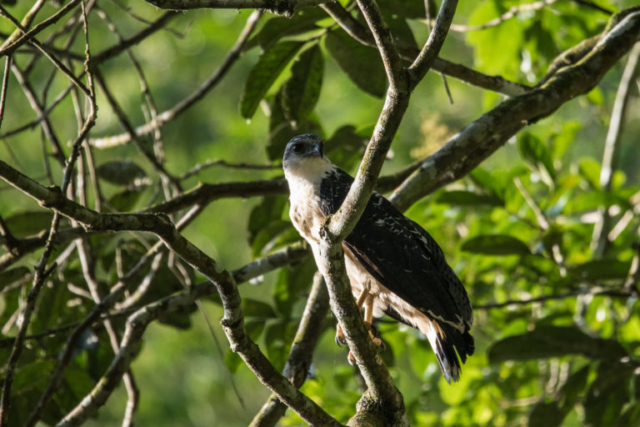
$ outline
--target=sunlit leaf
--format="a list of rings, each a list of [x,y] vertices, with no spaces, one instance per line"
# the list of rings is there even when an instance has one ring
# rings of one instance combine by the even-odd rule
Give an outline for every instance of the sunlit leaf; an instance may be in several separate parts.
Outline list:
[[[585,158],[581,158],[578,164],[578,168],[581,176],[587,180],[590,185],[592,189],[596,190],[600,189],[600,184],[601,166],[595,159],[586,157]]]
[[[537,137],[529,133],[525,133],[518,138],[518,147],[521,157],[535,170],[540,171],[543,178],[547,175],[550,180],[555,182],[556,173],[550,151],[545,143]]]

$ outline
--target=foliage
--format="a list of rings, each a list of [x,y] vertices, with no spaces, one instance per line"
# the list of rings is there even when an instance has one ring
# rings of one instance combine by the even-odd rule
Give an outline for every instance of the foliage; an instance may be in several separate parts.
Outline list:
[[[460,383],[446,385],[429,344],[414,331],[384,317],[376,323],[388,348],[383,356],[404,399],[412,425],[589,425],[593,426],[640,425],[637,274],[640,191],[640,149],[632,137],[640,132],[638,102],[630,103],[610,187],[602,185],[602,151],[623,64],[613,69],[589,95],[568,104],[552,116],[530,126],[469,175],[414,204],[406,213],[434,236],[467,289],[475,309],[476,354],[465,363]],[[313,6],[286,17],[265,14],[243,48],[243,56],[218,86],[182,115],[128,143],[109,146],[109,138],[126,131],[98,85],[98,121],[79,160],[84,170],[76,176],[73,189],[85,188],[87,206],[107,212],[138,212],[182,195],[198,184],[281,179],[279,166],[285,144],[294,134],[317,133],[326,139],[325,153],[350,173],[357,169],[387,91],[387,77],[377,49],[357,42],[321,9]],[[102,298],[143,259],[149,262],[132,279],[132,287],[107,316],[120,339],[128,314],[207,279],[173,254],[164,253],[155,265],[147,255],[158,239],[139,233],[102,233],[86,236],[92,273],[82,263],[79,239],[57,241],[49,260],[59,262],[40,291],[12,386],[11,425],[23,425],[45,388],[72,330],[95,306],[96,293]],[[154,425],[247,425],[269,395],[225,341],[222,356],[215,349],[205,317],[191,304],[158,319],[147,331],[130,367],[141,393],[136,423]],[[250,11],[192,11],[173,18],[171,26],[131,48],[156,103],[141,95],[140,75],[125,53],[96,65],[134,127],[177,105],[214,71],[234,44]],[[554,2],[484,30],[450,33],[440,57],[527,85],[541,80],[556,55],[601,32],[609,16],[580,2]],[[289,219],[287,195],[274,193],[249,200],[241,193],[198,201],[206,209],[182,234],[229,270],[270,255],[300,240]],[[279,371],[285,367],[316,267],[310,257],[256,278],[241,288],[246,330]],[[0,225],[21,243],[14,247],[5,231],[0,257],[0,360],[4,376],[42,245],[35,247],[10,266],[1,263],[17,248],[45,238],[54,216],[13,188],[0,187]],[[69,157],[66,143],[76,138],[74,101],[69,95],[49,114],[47,122],[10,132],[38,116],[23,96],[24,86],[13,75],[9,80],[1,134],[0,159],[45,185],[61,184],[64,166],[55,161],[55,139]],[[441,77],[431,73],[417,89],[382,175],[396,172],[434,147],[429,131],[439,126],[457,131],[500,102],[499,95],[446,78],[454,103],[450,105]],[[312,326],[325,332],[315,352],[312,370],[301,390],[341,422],[347,422],[364,390],[356,369],[346,364],[346,353],[333,344],[334,320]],[[73,345],[73,357],[41,419],[53,426],[91,392],[115,357],[106,323],[96,322]],[[378,1],[398,46],[414,49],[428,37],[423,1]],[[26,68],[40,103],[47,105],[70,84],[43,56],[30,66],[35,51],[26,45],[12,58],[21,70]],[[131,0],[125,7],[116,2],[98,5],[127,38],[145,28],[161,14],[143,2]],[[490,0],[460,3],[454,23],[484,24],[525,2]],[[89,37],[92,56],[120,42],[96,10],[89,12]],[[128,395],[121,386],[89,425],[120,425]],[[201,299],[204,313],[219,336],[220,299],[214,296]],[[68,59],[77,74],[82,67],[84,40],[78,36],[69,45],[79,59]],[[208,159],[221,159],[239,168],[218,164],[183,178],[195,165]],[[606,248],[598,247],[593,231],[605,212]],[[12,16],[23,16],[32,4],[4,2]],[[177,224],[196,201],[166,213]],[[599,0],[597,6],[614,12],[632,4]],[[281,425],[304,425],[300,418],[289,410]],[[78,226],[66,218],[60,224],[61,236]],[[64,26],[64,21],[37,37],[44,41]],[[8,22],[1,22],[3,38],[15,28]],[[236,381],[243,408],[229,385]],[[425,128],[425,116],[441,120]],[[89,275],[95,275],[96,290],[87,285]],[[49,43],[61,51],[64,39]],[[43,15],[59,9],[52,2]],[[355,10],[354,19],[366,25]]]

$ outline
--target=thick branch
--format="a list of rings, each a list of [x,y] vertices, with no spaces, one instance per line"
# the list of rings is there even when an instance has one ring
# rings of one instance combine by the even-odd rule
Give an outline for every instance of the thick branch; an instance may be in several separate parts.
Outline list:
[[[640,38],[640,11],[628,15],[603,36],[590,52],[575,65],[564,67],[544,84],[528,93],[508,99],[493,110],[485,114],[454,136],[439,150],[425,160],[419,170],[397,189],[391,198],[400,209],[405,209],[419,199],[445,185],[464,176],[491,155],[516,133],[524,127],[550,115],[565,103],[578,96],[588,93],[601,80],[604,75]]]

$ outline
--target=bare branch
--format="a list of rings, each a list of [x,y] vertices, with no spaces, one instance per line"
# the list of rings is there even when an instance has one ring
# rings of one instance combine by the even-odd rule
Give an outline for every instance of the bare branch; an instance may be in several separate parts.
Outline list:
[[[210,90],[218,84],[231,68],[234,63],[238,60],[249,37],[255,28],[262,13],[259,10],[250,15],[244,28],[234,46],[229,52],[222,64],[199,88],[186,98],[175,105],[172,109],[164,111],[157,116],[154,121],[139,127],[135,129],[135,134],[139,136],[146,135],[154,131],[155,128],[161,126],[174,119],[204,97]],[[106,148],[118,145],[128,144],[131,140],[131,134],[127,131],[126,133],[114,136],[100,138],[90,140],[90,144],[98,148]]]

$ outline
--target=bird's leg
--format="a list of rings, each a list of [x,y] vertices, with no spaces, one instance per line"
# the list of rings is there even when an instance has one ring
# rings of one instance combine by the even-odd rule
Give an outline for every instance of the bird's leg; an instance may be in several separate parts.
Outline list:
[[[375,346],[379,348],[383,351],[387,348],[384,343],[377,335],[377,332],[374,327],[372,323],[373,317],[373,309],[374,301],[372,296],[367,293],[369,292],[362,292],[367,295],[363,298],[361,294],[359,301],[359,307],[364,305],[364,322],[369,332],[369,334]],[[350,350],[348,356],[348,361],[351,365],[355,365],[356,361],[353,354]],[[364,301],[360,301],[361,298]]]
[[[384,343],[378,335],[377,331],[373,325],[373,298],[367,298],[364,305],[365,314],[364,319],[365,325],[373,342],[376,347],[381,348],[383,352],[386,348]]]
[[[335,341],[338,346],[340,346],[343,344],[347,344],[344,332],[338,322],[336,329],[336,334]],[[363,288],[363,289],[356,302],[359,311],[361,309],[368,295],[369,295],[367,290]]]

